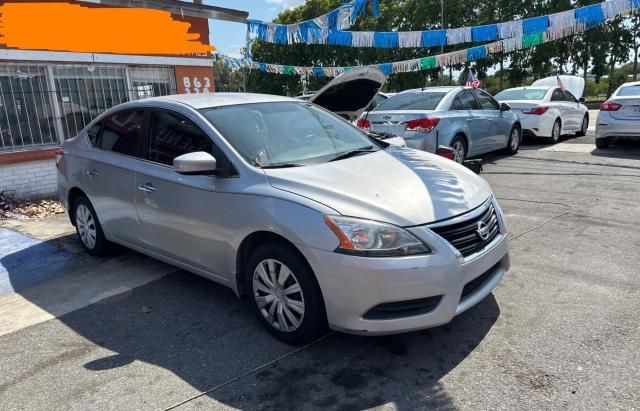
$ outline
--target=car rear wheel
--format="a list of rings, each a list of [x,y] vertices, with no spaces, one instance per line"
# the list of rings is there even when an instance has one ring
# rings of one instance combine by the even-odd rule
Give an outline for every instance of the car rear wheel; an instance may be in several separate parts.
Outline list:
[[[510,154],[515,154],[518,152],[521,141],[521,133],[520,128],[516,125],[514,125],[511,131],[507,147],[507,152]]]
[[[610,141],[606,139],[598,139],[596,138],[595,140],[595,144],[598,149],[607,149],[609,146],[610,145]]]
[[[589,121],[589,119],[588,115],[585,115],[583,118],[580,131],[579,130],[576,134],[578,137],[585,136],[587,133]]]
[[[556,119],[552,128],[552,133],[550,139],[549,139],[552,144],[556,144],[559,141],[561,133],[561,123],[559,119]]]
[[[324,334],[327,330],[327,322],[325,309],[321,293],[313,273],[303,258],[286,246],[277,244],[262,246],[255,250],[249,259],[245,285],[250,295],[250,302],[260,321],[270,333],[279,339],[289,344],[300,345],[311,342]]]
[[[454,161],[455,161],[461,164],[466,160],[467,152],[467,146],[465,141],[462,136],[456,136],[451,143],[451,146],[455,152],[454,157]]]
[[[96,213],[91,203],[88,198],[84,196],[80,196],[73,202],[73,213],[76,231],[85,251],[92,256],[107,256],[112,249],[112,244],[105,237]]]

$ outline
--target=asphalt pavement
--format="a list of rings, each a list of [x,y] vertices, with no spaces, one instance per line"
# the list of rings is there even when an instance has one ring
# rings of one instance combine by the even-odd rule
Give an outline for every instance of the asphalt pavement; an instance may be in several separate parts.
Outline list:
[[[333,333],[308,346],[297,348],[278,343],[263,330],[246,305],[224,287],[126,250],[107,260],[83,255],[64,216],[40,223],[21,222],[5,225],[0,234],[28,237],[7,252],[0,247],[0,261],[5,271],[5,292],[0,298],[0,409],[181,409],[402,409],[632,409],[640,407],[640,230],[640,144],[623,144],[596,151],[591,131],[587,137],[568,139],[554,146],[528,142],[516,156],[486,155],[483,175],[491,184],[504,211],[509,229],[512,269],[490,296],[446,326],[408,334],[372,338]],[[24,282],[34,273],[41,275],[30,282]]]

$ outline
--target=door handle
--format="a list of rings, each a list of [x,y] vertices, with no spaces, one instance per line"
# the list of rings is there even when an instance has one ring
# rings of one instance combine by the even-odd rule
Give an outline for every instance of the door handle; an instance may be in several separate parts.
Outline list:
[[[151,193],[156,192],[156,190],[151,183],[147,183],[145,184],[139,184],[137,188],[142,191],[147,193]]]
[[[94,177],[98,176],[100,174],[94,169],[90,169],[92,170],[87,170],[86,173],[87,176]]]

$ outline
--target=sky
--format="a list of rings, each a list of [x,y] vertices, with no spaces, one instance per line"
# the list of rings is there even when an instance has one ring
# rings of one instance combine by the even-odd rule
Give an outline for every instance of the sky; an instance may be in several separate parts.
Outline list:
[[[306,0],[205,0],[204,3],[210,5],[235,9],[249,12],[249,18],[270,22],[282,11],[301,4]],[[216,47],[219,52],[235,57],[240,57],[240,48],[246,44],[246,24],[234,23],[223,21],[209,20],[210,39],[210,43]]]

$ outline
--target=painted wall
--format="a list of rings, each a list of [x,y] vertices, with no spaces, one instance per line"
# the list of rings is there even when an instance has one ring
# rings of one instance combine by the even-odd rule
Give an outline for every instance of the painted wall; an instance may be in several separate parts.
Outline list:
[[[18,200],[28,200],[44,198],[55,198],[57,190],[57,170],[55,164],[55,159],[50,159],[7,164],[0,164],[0,192],[4,191]]]

